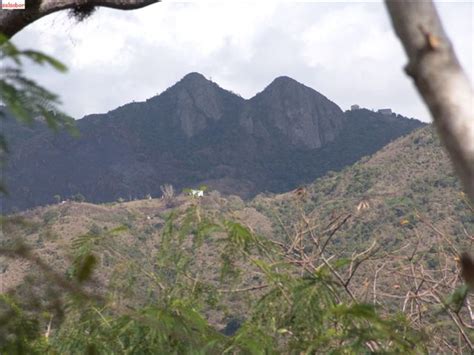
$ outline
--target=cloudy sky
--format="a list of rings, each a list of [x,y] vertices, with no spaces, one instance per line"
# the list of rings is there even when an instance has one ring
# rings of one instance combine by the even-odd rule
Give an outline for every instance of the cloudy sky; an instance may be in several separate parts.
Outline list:
[[[198,71],[223,87],[248,99],[266,87],[275,77],[286,75],[320,92],[344,109],[355,103],[368,108],[391,108],[404,115],[430,121],[429,115],[421,102],[410,81],[401,71],[406,61],[401,47],[392,30],[383,2],[342,2],[338,3],[257,1],[253,2],[181,2],[165,1],[140,10],[129,12],[101,9],[83,23],[77,23],[64,13],[53,14],[35,23],[14,37],[14,42],[20,47],[40,50],[61,60],[70,68],[68,74],[61,74],[33,65],[26,67],[29,74],[52,91],[60,94],[66,111],[77,119],[87,114],[105,112],[131,101],[142,101],[163,91],[189,72]],[[442,20],[466,71],[473,79],[474,6],[472,2],[451,2],[437,3]]]

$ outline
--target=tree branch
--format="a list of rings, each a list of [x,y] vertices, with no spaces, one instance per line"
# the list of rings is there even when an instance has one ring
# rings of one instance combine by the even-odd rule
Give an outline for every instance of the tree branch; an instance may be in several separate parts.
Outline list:
[[[406,70],[407,74],[413,78],[414,83],[430,111],[439,134],[450,156],[456,171],[461,180],[470,199],[474,202],[474,97],[471,85],[460,64],[455,54],[451,44],[443,28],[435,7],[431,0],[418,1],[406,0],[385,0],[395,31],[402,43],[409,60]]]
[[[10,38],[28,25],[45,16],[55,12],[67,9],[71,9],[99,7],[105,7],[123,10],[132,10],[142,8],[160,1],[161,0],[72,0],[26,0],[25,6],[25,10],[4,10],[0,11],[0,33]]]

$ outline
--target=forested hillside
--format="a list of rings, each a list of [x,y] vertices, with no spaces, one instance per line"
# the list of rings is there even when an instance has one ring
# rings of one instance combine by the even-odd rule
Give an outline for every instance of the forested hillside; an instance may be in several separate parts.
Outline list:
[[[161,195],[160,186],[167,183],[179,190],[203,184],[227,194],[235,194],[247,199],[261,192],[285,192],[303,183],[307,183],[331,170],[339,170],[368,154],[372,154],[392,140],[424,125],[419,121],[395,115],[384,115],[364,109],[345,113],[334,103],[316,91],[287,77],[279,77],[260,93],[248,101],[222,88],[197,73],[191,73],[163,93],[144,102],[130,103],[104,114],[89,115],[76,122],[81,137],[75,139],[63,132],[55,134],[47,129],[40,116],[31,127],[20,126],[12,118],[2,121],[1,131],[9,141],[11,153],[3,170],[3,177],[10,194],[0,199],[3,213],[21,210],[79,196],[90,202],[109,202],[121,199],[129,200]]]
[[[17,240],[24,240],[31,250],[67,280],[82,282],[89,297],[101,304],[100,313],[77,314],[71,311],[58,315],[67,294],[76,292],[63,284],[42,286],[48,271],[29,273],[35,262],[2,260],[3,289],[9,289],[28,305],[33,302],[52,318],[52,349],[84,349],[84,340],[79,334],[95,327],[90,342],[95,349],[118,349],[119,341],[134,343],[132,332],[142,332],[158,346],[171,346],[160,334],[171,334],[184,349],[189,346],[222,350],[221,346],[240,351],[255,351],[262,348],[280,351],[318,349],[363,349],[372,336],[379,337],[379,349],[413,351],[425,348],[433,352],[443,352],[452,347],[469,348],[455,324],[466,333],[470,312],[452,296],[463,292],[456,258],[460,251],[469,248],[474,231],[474,214],[451,170],[450,164],[430,126],[393,142],[375,154],[338,173],[331,173],[299,189],[283,194],[262,194],[247,202],[236,196],[222,196],[218,191],[207,191],[202,199],[185,195],[156,199],[98,205],[70,202],[40,208],[21,214],[29,222],[20,228],[16,223],[8,235]],[[155,325],[166,329],[154,334],[154,326],[134,323],[137,312],[147,319],[149,307],[156,307],[168,321]],[[377,306],[377,316],[367,308],[339,308],[336,301]],[[382,318],[376,328],[364,328],[366,316],[376,322],[379,314]],[[176,320],[200,330],[195,335],[186,325],[178,332]],[[204,318],[187,313],[189,305]],[[99,317],[107,319],[114,326],[110,329]],[[335,332],[336,336],[325,338],[325,332]],[[305,307],[304,313],[298,313],[298,307]],[[48,317],[39,324],[47,325]],[[332,342],[339,337],[342,343]]]

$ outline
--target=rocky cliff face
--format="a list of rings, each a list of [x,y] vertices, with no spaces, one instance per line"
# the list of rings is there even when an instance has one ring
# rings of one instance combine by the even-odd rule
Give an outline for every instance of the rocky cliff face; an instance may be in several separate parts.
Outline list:
[[[163,94],[174,101],[175,109],[171,119],[179,123],[181,129],[188,138],[194,136],[213,123],[222,119],[224,112],[222,99],[221,95],[223,90],[216,84],[206,80],[204,76],[198,73],[190,73],[174,86]]]
[[[55,194],[64,199],[80,193],[90,202],[100,202],[143,197],[148,194],[161,196],[160,185],[170,183],[177,189],[206,184],[223,192],[249,197],[263,191],[282,192],[311,181],[330,170],[338,170],[367,154],[371,154],[393,139],[423,125],[419,121],[380,115],[367,110],[345,113],[335,104],[314,90],[286,77],[277,78],[264,90],[250,100],[245,100],[207,80],[201,74],[191,73],[161,94],[144,102],[126,104],[106,114],[90,115],[76,122],[82,136],[77,140],[63,133],[55,135],[38,122],[32,127],[20,127],[11,118],[2,123],[2,132],[10,141],[11,155],[2,172],[9,194],[0,201],[3,213],[54,202]]]
[[[275,128],[295,146],[307,149],[316,149],[335,139],[341,130],[344,122],[344,114],[338,106],[316,91],[299,83],[288,77],[278,77],[264,91],[257,95],[249,101],[246,109],[241,118],[242,125],[247,128],[247,132],[258,136],[269,137],[268,132],[263,132],[262,128],[266,125],[267,129]],[[254,128],[260,126],[258,130]]]
[[[236,117],[246,133],[267,140],[272,140],[275,130],[289,141],[291,145],[305,149],[314,149],[334,140],[342,128],[344,119],[344,114],[338,106],[316,91],[299,83],[288,77],[279,77],[260,93],[250,100],[245,100],[221,88],[198,73],[190,73],[175,85],[158,97],[156,101],[159,106],[165,101],[172,106],[171,114],[166,118],[182,131],[187,138],[191,138],[221,120],[229,120]],[[232,105],[232,111],[227,110],[230,101]]]

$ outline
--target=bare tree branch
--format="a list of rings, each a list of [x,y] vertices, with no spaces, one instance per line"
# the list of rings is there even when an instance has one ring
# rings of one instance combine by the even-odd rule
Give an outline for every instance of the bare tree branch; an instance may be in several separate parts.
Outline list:
[[[409,60],[406,70],[407,74],[413,78],[415,85],[429,109],[442,140],[470,199],[474,202],[474,96],[471,85],[460,64],[454,52],[452,45],[443,28],[435,7],[431,0],[418,1],[406,0],[386,0],[385,2],[392,21],[393,26],[404,47]]]
[[[161,0],[26,0],[25,6],[25,10],[0,11],[0,33],[10,38],[24,28],[35,21],[45,16],[55,12],[67,9],[75,9],[99,7],[105,7],[123,10],[132,10],[141,8],[160,1]]]

